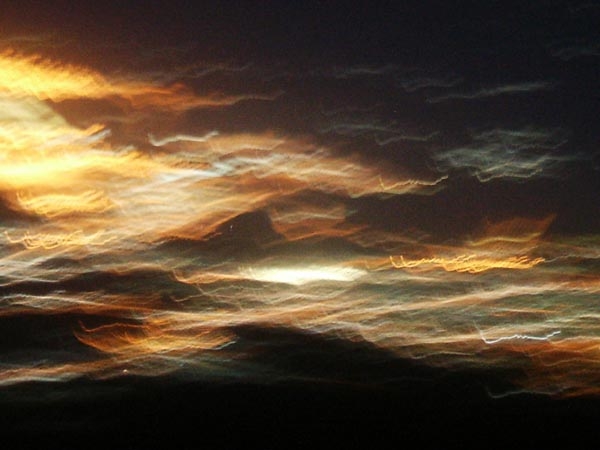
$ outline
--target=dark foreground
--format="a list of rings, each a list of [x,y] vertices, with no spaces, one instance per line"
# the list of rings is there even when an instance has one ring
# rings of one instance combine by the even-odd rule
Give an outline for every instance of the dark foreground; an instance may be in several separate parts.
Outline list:
[[[415,448],[430,444],[438,448],[463,448],[469,446],[484,448],[542,448],[547,445],[568,445],[572,448],[594,447],[599,436],[600,402],[588,399],[555,400],[527,395],[519,395],[495,399],[477,393],[472,387],[475,379],[455,378],[426,386],[416,383],[403,389],[375,388],[306,384],[268,386],[235,384],[221,385],[145,380],[112,381],[99,384],[80,381],[61,386],[35,385],[22,386],[3,392],[1,422],[3,441],[11,444],[2,448],[99,448],[130,449],[153,448],[238,448],[256,443],[262,448],[309,448],[320,443],[332,448],[358,447],[363,448]]]
[[[517,389],[506,382],[510,374],[490,370],[451,372],[422,365],[419,361],[398,358],[368,343],[353,342],[286,329],[255,327],[239,327],[234,330],[240,338],[238,345],[248,346],[248,367],[269,367],[272,372],[286,374],[285,378],[263,378],[252,381],[250,377],[202,380],[189,373],[150,378],[128,376],[107,380],[94,380],[83,377],[69,382],[33,382],[5,387],[0,390],[0,426],[4,448],[75,449],[140,449],[245,448],[255,443],[262,449],[310,448],[319,445],[335,448],[466,448],[540,449],[546,447],[595,448],[600,436],[600,400],[592,398],[559,399],[529,394],[499,395]]]

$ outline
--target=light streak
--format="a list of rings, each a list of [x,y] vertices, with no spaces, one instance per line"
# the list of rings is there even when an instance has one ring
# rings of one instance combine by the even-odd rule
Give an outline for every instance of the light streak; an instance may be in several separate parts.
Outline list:
[[[245,100],[272,100],[282,94],[278,92],[273,94],[247,94],[233,95],[213,94],[202,97],[194,94],[189,88],[182,84],[176,84],[166,87],[147,82],[122,78],[110,78],[88,69],[71,65],[58,64],[38,56],[24,56],[12,51],[6,51],[0,54],[0,92],[7,92],[15,96],[33,96],[41,100],[49,100],[58,101],[67,99],[84,98],[98,99],[103,98],[120,97],[128,101],[135,108],[153,107],[175,111],[181,111],[193,108],[206,108],[232,105]]]
[[[281,94],[223,93],[200,95],[184,84],[162,85],[146,74],[118,76],[8,51],[0,54],[0,197],[3,217],[0,250],[0,320],[67,317],[77,316],[78,320],[60,331],[72,339],[72,360],[66,362],[33,351],[26,361],[8,355],[0,364],[0,386],[35,380],[62,381],[78,377],[109,378],[133,374],[157,376],[178,372],[225,375],[218,369],[234,363],[240,374],[253,374],[258,343],[245,340],[241,327],[280,327],[370,344],[400,358],[410,358],[452,371],[467,367],[516,368],[527,376],[514,381],[522,391],[582,395],[598,392],[600,353],[598,308],[600,244],[597,235],[564,237],[547,233],[555,215],[539,218],[515,217],[485,224],[467,237],[459,236],[449,244],[435,243],[422,229],[386,230],[374,226],[378,216],[361,221],[352,216],[357,204],[409,194],[436,195],[451,177],[437,172],[425,177],[325,146],[309,137],[266,130],[199,128],[185,122],[197,108],[224,108],[246,100],[270,101]],[[496,178],[527,178],[543,174],[562,160],[551,153],[565,142],[557,132],[526,130],[490,130],[473,135],[474,144],[486,147],[477,157],[461,148],[434,154],[443,169],[468,168],[484,182]],[[401,140],[427,144],[436,134],[419,136],[386,124],[349,122],[330,129],[348,138],[374,132],[380,146]],[[118,110],[115,128],[93,116],[67,120],[69,102],[106,102]],[[478,98],[547,88],[543,85],[511,85],[471,94]],[[452,85],[459,81],[444,78],[412,80],[405,89]],[[355,77],[386,75],[388,68],[356,68],[345,75]],[[495,150],[505,145],[514,148],[512,161],[504,166]],[[52,338],[44,328],[31,326],[37,340]],[[90,361],[78,359],[87,346],[96,350]],[[162,79],[189,79],[189,70],[181,76],[164,74]],[[207,370],[207,358],[217,362]]]
[[[49,61],[45,61],[39,56],[21,56],[12,51],[6,51],[0,54],[0,91],[8,92],[16,96],[34,96],[42,100],[52,99],[56,100],[79,97],[83,95],[95,97],[105,95],[109,87],[104,77],[89,70],[68,66],[55,64]]]
[[[103,245],[111,241],[115,237],[102,237],[106,232],[102,230],[90,235],[85,235],[82,230],[76,230],[69,233],[41,233],[31,234],[27,231],[22,237],[16,238],[12,238],[5,230],[5,236],[9,243],[14,244],[23,244],[28,249],[40,249],[50,250],[62,247],[93,245]]]
[[[153,135],[149,135],[149,139],[152,145],[159,147],[168,144],[181,141],[188,142],[206,142],[210,139],[214,137],[219,135],[218,131],[212,131],[203,136],[198,136],[188,135],[182,134],[173,136],[169,136],[162,139],[156,139]]]
[[[493,339],[486,338],[480,330],[482,340],[487,344],[495,344],[503,341],[518,340],[548,341],[551,338],[561,333],[560,329],[543,336],[535,336],[524,334],[515,334],[511,336],[504,336]]]
[[[445,95],[433,96],[428,97],[427,101],[430,103],[437,103],[455,99],[462,99],[469,100],[493,97],[504,95],[511,95],[544,90],[554,89],[555,83],[547,81],[530,81],[526,82],[502,85],[486,88],[471,92],[451,92]]]
[[[260,281],[264,281],[278,283],[284,283],[296,285],[302,285],[308,283],[320,281],[327,281],[348,282],[353,281],[365,274],[362,270],[350,268],[322,267],[312,267],[308,267],[292,268],[288,267],[278,268],[251,268],[244,272],[252,279]]]
[[[163,320],[159,317],[143,325],[113,324],[92,329],[82,328],[82,332],[75,335],[82,342],[104,352],[116,354],[130,355],[134,353],[138,357],[142,354],[172,354],[213,349],[219,349],[232,342],[234,338],[232,334],[225,331],[205,329],[194,324],[173,329],[171,321]]]
[[[567,142],[560,130],[543,130],[530,127],[516,130],[508,129],[494,129],[473,133],[471,145],[446,150],[433,156],[441,170],[458,169],[466,169],[470,171],[482,182],[488,182],[495,179],[526,179],[553,176],[556,168],[573,158],[557,154],[556,150]]]
[[[510,257],[503,259],[499,259],[487,257],[480,257],[476,255],[461,255],[451,258],[439,257],[427,258],[423,258],[416,260],[405,260],[401,254],[399,263],[390,255],[390,262],[394,268],[403,269],[409,269],[423,267],[440,267],[445,270],[451,272],[466,272],[474,274],[494,269],[507,269],[520,270],[529,269],[543,262],[545,259],[540,257],[533,259],[526,256]]]
[[[102,213],[107,211],[115,205],[101,192],[90,190],[79,194],[51,194],[28,197],[18,195],[18,203],[24,209],[38,215],[45,216],[50,218],[73,213]]]

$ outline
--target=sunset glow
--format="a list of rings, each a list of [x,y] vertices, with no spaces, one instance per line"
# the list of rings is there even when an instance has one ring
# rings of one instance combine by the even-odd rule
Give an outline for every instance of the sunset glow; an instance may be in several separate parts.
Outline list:
[[[189,66],[175,65],[158,73],[139,71],[104,71],[8,47],[0,52],[0,194],[3,218],[0,250],[2,317],[74,315],[78,319],[68,326],[73,349],[54,359],[34,350],[26,358],[0,364],[0,385],[16,385],[26,381],[62,381],[80,378],[111,379],[134,375],[156,377],[176,373],[228,376],[264,376],[250,358],[257,352],[243,337],[244,326],[281,327],[368,344],[401,358],[450,371],[472,368],[514,369],[525,375],[509,379],[522,391],[561,396],[600,394],[598,308],[600,241],[595,233],[562,233],[551,228],[563,216],[553,211],[513,210],[511,214],[473,213],[480,195],[468,189],[506,188],[508,197],[490,195],[509,212],[511,197],[524,196],[527,181],[551,180],[563,165],[577,160],[551,155],[566,142],[559,131],[524,127],[516,131],[502,128],[470,133],[471,144],[446,148],[438,130],[402,130],[397,122],[351,122],[343,114],[374,111],[377,105],[320,112],[330,122],[313,134],[270,126],[276,115],[269,108],[286,98],[286,90],[268,81],[293,78],[284,74],[266,75],[246,91],[226,78],[234,88],[202,89],[203,76],[192,77]],[[550,90],[552,84],[528,82],[423,97],[428,106]],[[408,92],[418,92],[422,83],[453,90],[458,78],[397,81],[404,75],[391,66],[306,74],[348,81],[360,77],[395,76],[395,86],[409,86]],[[228,123],[237,113],[248,121],[257,114],[243,111],[243,107],[264,107],[264,127]],[[249,69],[221,66],[208,71],[243,77]],[[395,156],[385,162],[381,148],[396,146],[412,165]],[[456,186],[467,178],[471,184],[462,192]]]

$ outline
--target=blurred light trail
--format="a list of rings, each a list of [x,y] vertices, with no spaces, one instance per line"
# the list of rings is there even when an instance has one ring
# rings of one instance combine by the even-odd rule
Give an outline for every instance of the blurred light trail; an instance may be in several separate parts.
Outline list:
[[[475,255],[462,255],[452,258],[435,257],[433,258],[424,258],[417,260],[406,260],[401,254],[399,263],[390,255],[390,261],[393,267],[398,268],[418,268],[422,266],[426,266],[440,267],[447,271],[477,273],[489,270],[502,268],[507,269],[528,269],[544,261],[544,258],[536,258],[532,260],[526,256],[515,257],[511,257],[504,259],[497,259],[486,257],[479,257]]]
[[[0,250],[0,320],[23,325],[29,335],[0,361],[0,385],[37,381],[63,381],[83,376],[100,379],[133,375],[158,376],[181,373],[196,377],[224,376],[292,378],[299,375],[253,359],[269,346],[248,336],[247,327],[282,328],[354,342],[366,342],[393,355],[449,370],[472,368],[512,369],[526,376],[509,380],[525,391],[577,396],[598,393],[600,353],[599,273],[600,241],[597,235],[564,235],[549,231],[557,214],[489,218],[471,224],[467,213],[463,233],[442,241],[415,220],[415,227],[390,227],[374,214],[363,219],[356,211],[376,204],[389,221],[401,213],[387,206],[407,198],[406,221],[410,222],[420,200],[438,196],[455,181],[448,169],[464,169],[482,182],[536,178],[564,160],[553,153],[564,143],[554,132],[497,129],[473,135],[473,145],[485,146],[477,157],[470,146],[430,150],[432,163],[425,172],[385,162],[337,145],[325,145],[317,136],[281,131],[275,127],[237,126],[207,119],[217,111],[227,119],[243,113],[239,102],[275,104],[287,95],[282,90],[215,92],[200,96],[198,86],[162,84],[146,74],[114,75],[8,50],[0,53],[0,212],[2,227]],[[433,145],[439,134],[407,134],[402,130],[359,123],[327,133],[346,138],[384,132],[374,146]],[[545,82],[502,86],[468,94],[449,94],[432,100],[488,97],[548,89]],[[407,91],[457,84],[454,79],[418,80]],[[390,70],[358,68],[342,77],[383,76]],[[457,219],[447,212],[430,215],[440,228]],[[190,79],[186,74],[173,73],[161,79]],[[102,120],[101,108],[110,109],[112,120]],[[45,342],[48,348],[27,348],[33,342]],[[508,145],[512,159],[500,162]]]

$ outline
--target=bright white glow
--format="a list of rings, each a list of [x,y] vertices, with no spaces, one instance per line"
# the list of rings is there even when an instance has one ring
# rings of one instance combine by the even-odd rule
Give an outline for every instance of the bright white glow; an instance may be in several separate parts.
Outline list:
[[[365,272],[358,269],[347,267],[315,266],[288,268],[255,268],[249,269],[242,274],[253,280],[270,282],[283,283],[295,285],[302,285],[308,283],[320,281],[332,281],[347,282],[352,281],[362,276]]]
[[[545,341],[549,340],[552,337],[561,333],[562,331],[558,330],[550,333],[544,336],[534,336],[522,334],[516,334],[509,336],[505,336],[494,339],[486,339],[480,331],[481,337],[483,341],[487,344],[494,344],[502,341],[518,339],[524,340]]]

